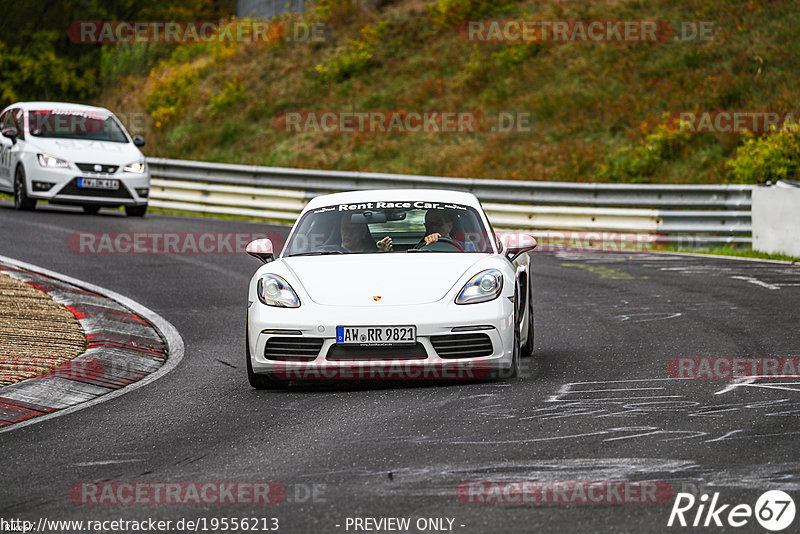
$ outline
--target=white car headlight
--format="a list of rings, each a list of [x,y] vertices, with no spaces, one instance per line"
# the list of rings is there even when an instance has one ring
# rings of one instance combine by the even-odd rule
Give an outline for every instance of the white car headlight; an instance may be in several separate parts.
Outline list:
[[[141,162],[135,162],[125,166],[123,170],[125,172],[129,172],[133,173],[140,174],[144,173],[145,167],[145,163]]]
[[[479,273],[471,278],[464,286],[455,300],[456,304],[470,304],[490,301],[498,297],[502,291],[503,283],[503,275],[498,269],[489,269]]]
[[[257,290],[259,300],[264,304],[270,306],[289,308],[296,308],[300,306],[300,301],[296,294],[288,283],[282,277],[275,275],[267,274],[258,279]]]
[[[61,159],[45,154],[38,154],[38,159],[39,163],[42,167],[51,168],[69,168],[69,163],[65,160]]]

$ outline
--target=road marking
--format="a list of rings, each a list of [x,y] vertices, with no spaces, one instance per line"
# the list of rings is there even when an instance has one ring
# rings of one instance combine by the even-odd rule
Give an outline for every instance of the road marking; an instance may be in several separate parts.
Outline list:
[[[735,275],[737,276],[731,276],[731,278],[745,281],[765,288],[771,290],[780,290],[780,287],[777,285],[764,282],[756,278],[749,276]]]
[[[661,320],[666,320],[682,316],[682,313],[678,312],[674,313],[664,312],[650,312],[652,313],[622,314],[614,317],[623,322],[628,321],[632,318],[641,317],[650,317],[648,318],[641,318],[637,320],[629,321],[632,323],[637,323]]]
[[[77,467],[85,467],[100,466],[116,464],[138,462],[142,462],[146,460],[140,459],[129,459],[127,460],[106,460],[102,461],[82,462],[74,464]]]

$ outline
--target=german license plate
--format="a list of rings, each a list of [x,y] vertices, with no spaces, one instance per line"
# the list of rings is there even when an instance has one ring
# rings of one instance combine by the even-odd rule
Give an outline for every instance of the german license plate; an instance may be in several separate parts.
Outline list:
[[[415,344],[416,340],[416,326],[410,325],[402,326],[336,326],[336,343],[367,345]]]
[[[78,183],[78,187],[83,188],[114,190],[119,190],[119,180],[113,179],[84,178],[79,178]]]

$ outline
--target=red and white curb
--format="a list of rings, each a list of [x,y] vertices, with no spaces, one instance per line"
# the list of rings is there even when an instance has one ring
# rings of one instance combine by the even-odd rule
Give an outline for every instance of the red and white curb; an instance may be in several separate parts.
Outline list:
[[[89,283],[6,257],[0,256],[0,270],[49,294],[55,301],[64,305],[75,315],[84,330],[88,343],[87,350],[81,355],[45,374],[0,388],[0,432],[11,430],[85,408],[111,399],[156,380],[174,368],[184,356],[184,343],[176,329],[158,314],[124,296]]]

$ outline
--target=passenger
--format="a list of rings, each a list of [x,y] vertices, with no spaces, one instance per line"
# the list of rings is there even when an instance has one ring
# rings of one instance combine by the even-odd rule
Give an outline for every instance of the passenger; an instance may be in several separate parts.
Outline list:
[[[363,223],[352,223],[348,217],[343,217],[340,224],[341,242],[342,248],[351,253],[374,252],[392,252],[392,241],[390,237],[386,237],[376,243],[373,239],[367,225]]]

